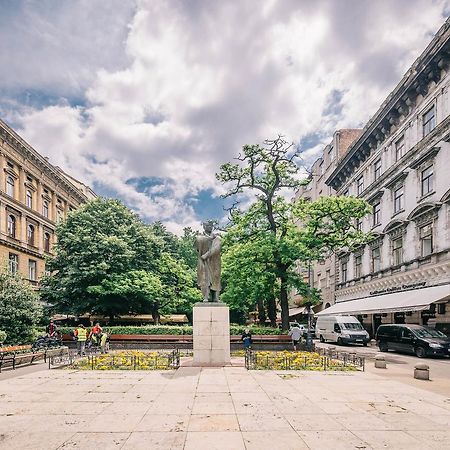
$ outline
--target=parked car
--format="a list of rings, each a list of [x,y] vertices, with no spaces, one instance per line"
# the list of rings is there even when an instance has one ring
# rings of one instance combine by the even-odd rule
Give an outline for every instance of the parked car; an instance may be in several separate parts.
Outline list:
[[[316,324],[316,335],[320,340],[322,342],[330,341],[338,343],[340,345],[354,343],[358,343],[366,346],[370,339],[369,335],[358,320],[358,319],[353,316],[318,316]]]
[[[434,329],[419,325],[409,324],[388,324],[384,325],[380,325],[376,334],[376,340],[380,351],[385,352],[389,350],[414,354],[419,358],[433,355],[450,356],[450,339],[443,333]]]

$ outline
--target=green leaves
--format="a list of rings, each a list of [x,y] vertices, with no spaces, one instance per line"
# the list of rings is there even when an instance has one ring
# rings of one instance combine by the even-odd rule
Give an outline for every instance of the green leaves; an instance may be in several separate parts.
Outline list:
[[[42,308],[39,302],[38,296],[28,283],[16,274],[11,274],[5,270],[0,273],[0,330],[6,333],[6,342],[9,344],[21,344],[31,342],[34,336],[34,330],[42,316]],[[0,335],[0,342],[3,340]]]

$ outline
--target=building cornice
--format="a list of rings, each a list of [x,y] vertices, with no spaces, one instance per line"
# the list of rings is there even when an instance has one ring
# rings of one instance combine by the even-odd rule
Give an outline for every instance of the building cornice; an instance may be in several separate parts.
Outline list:
[[[35,149],[22,138],[10,127],[2,120],[0,118],[0,139],[6,142],[20,154],[34,164],[44,173],[77,199],[78,202],[82,203],[88,200],[87,196],[73,184],[54,166],[45,158],[38,153]]]
[[[363,133],[349,148],[346,154],[339,162],[336,168],[325,183],[338,190],[361,164],[371,155],[373,151],[387,139],[391,133],[400,124],[400,118],[406,118],[409,114],[419,95],[424,96],[428,93],[431,82],[438,83],[442,76],[442,72],[448,68],[450,61],[450,17],[440,29],[431,42],[415,62],[363,129]]]

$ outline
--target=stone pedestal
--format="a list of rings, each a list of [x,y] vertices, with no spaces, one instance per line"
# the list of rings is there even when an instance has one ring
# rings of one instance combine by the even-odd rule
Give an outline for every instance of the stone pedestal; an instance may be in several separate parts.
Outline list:
[[[230,363],[230,336],[229,307],[223,303],[209,303],[205,302],[196,304],[193,309],[193,349],[194,353],[193,362],[193,366],[223,366]]]

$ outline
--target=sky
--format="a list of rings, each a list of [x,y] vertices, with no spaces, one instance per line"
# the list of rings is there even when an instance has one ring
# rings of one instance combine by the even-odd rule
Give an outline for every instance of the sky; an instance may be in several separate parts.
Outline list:
[[[172,232],[180,233],[185,226],[198,228],[201,220],[225,218],[222,186],[214,179],[220,165],[233,159],[244,144],[259,144],[280,134],[299,145],[307,161],[313,161],[330,141],[336,129],[362,127],[430,41],[450,13],[450,0],[165,0],[0,0],[0,116],[38,151],[53,163],[90,186],[100,195],[120,198],[147,222],[162,221]]]

